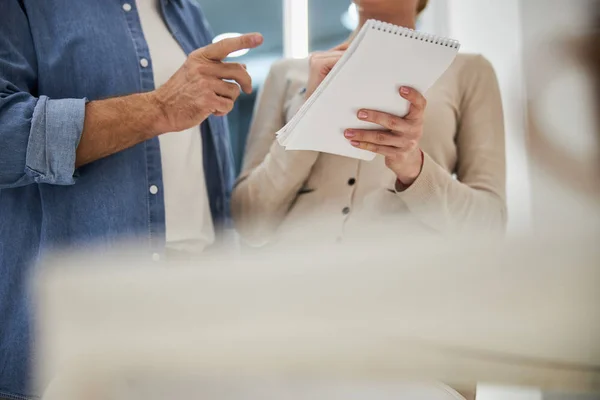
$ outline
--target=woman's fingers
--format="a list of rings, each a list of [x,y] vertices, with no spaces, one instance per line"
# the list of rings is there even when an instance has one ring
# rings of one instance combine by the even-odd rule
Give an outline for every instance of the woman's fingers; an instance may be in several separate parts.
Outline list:
[[[339,45],[331,49],[330,51],[345,51],[347,50],[349,46],[349,41],[342,43]]]
[[[378,111],[370,110],[360,110],[358,113],[358,118],[363,121],[370,122],[381,126],[386,129],[396,132],[401,132],[408,135],[412,135],[415,129],[411,121],[409,121],[404,118],[394,115]]]
[[[403,156],[405,152],[396,147],[375,144],[375,143],[355,141],[356,140],[351,140],[350,142],[352,146],[375,153],[380,154],[389,159],[396,160]]]
[[[343,56],[343,52],[336,51],[338,52],[330,52],[315,54],[311,57],[309,62],[312,66],[319,65],[327,65],[333,67],[337,62]]]
[[[331,52],[319,52],[311,54],[309,58],[309,77],[306,89],[305,98],[309,98],[323,81],[334,67],[335,65],[343,55],[343,51],[333,51]]]
[[[358,112],[358,119],[377,124],[389,130],[407,133],[414,133],[415,129],[415,121],[421,121],[428,102],[421,93],[411,88],[405,87],[400,88],[400,95],[411,103],[409,112],[405,117],[401,117],[383,112],[363,109]]]
[[[422,118],[426,108],[427,102],[425,98],[421,93],[414,89],[407,87],[400,87],[400,95],[404,98],[411,103],[410,109],[408,114],[404,118],[408,120],[417,120]]]
[[[357,116],[361,120],[381,126],[385,130],[349,129],[345,131],[344,135],[354,147],[384,155],[386,164],[398,177],[403,182],[413,182],[422,167],[422,152],[418,151],[423,129],[423,117],[427,102],[420,92],[414,89],[402,86],[399,91],[401,96],[410,102],[410,108],[408,113],[405,117],[401,117],[383,112],[365,109],[360,109]],[[414,170],[415,174],[406,172]]]
[[[344,136],[350,141],[353,146],[369,150],[375,152],[374,148],[388,148],[392,149],[396,152],[408,152],[414,150],[418,145],[418,140],[391,132],[364,130],[351,129],[344,132]]]
[[[387,131],[375,130],[349,129],[344,132],[344,135],[347,139],[358,142],[364,142],[379,145],[390,146],[403,149],[411,145],[412,139],[400,134]]]

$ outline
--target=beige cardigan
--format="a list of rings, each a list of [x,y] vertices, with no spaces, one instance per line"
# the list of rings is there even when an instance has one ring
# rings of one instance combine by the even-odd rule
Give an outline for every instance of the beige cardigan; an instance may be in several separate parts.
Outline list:
[[[486,231],[503,231],[506,223],[505,180],[505,152],[503,114],[499,89],[493,68],[483,56],[461,54],[435,85],[425,94],[428,101],[421,147],[425,154],[422,172],[412,186],[402,193],[395,190],[395,175],[385,165],[383,156],[367,162],[329,154],[304,151],[286,151],[275,141],[275,133],[286,124],[303,104],[302,90],[308,79],[307,60],[284,60],[274,64],[259,96],[250,133],[242,172],[233,191],[232,212],[238,231],[250,244],[263,245],[276,237],[281,240],[313,240],[333,243],[365,234],[365,230],[380,223],[393,224],[413,235],[428,232],[448,233],[473,228]]]

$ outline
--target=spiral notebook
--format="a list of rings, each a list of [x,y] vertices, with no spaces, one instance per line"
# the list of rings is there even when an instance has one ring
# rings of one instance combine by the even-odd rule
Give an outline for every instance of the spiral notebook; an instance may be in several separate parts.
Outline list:
[[[377,110],[405,117],[411,105],[399,95],[399,86],[408,86],[425,93],[449,67],[457,55],[460,45],[458,41],[429,34],[374,20],[368,20],[365,24],[343,56],[319,87],[287,125],[277,133],[278,142],[288,150],[309,150],[329,153],[369,161],[376,157],[374,153],[353,147],[342,134],[347,128],[364,129],[378,129],[377,125],[357,120],[358,110],[362,108]]]

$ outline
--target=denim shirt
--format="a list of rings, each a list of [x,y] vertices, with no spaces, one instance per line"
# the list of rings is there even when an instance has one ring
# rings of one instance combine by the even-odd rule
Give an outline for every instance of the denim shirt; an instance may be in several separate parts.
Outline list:
[[[33,347],[30,331],[30,300],[26,289],[27,279],[40,256],[49,250],[65,247],[80,249],[90,245],[99,250],[107,250],[126,239],[137,239],[155,258],[163,252],[165,237],[165,213],[159,140],[153,139],[75,170],[76,149],[83,127],[86,101],[154,90],[152,63],[134,0],[1,0],[0,5],[0,396],[18,399],[34,395],[30,381]],[[213,220],[217,232],[229,226],[229,200],[233,177],[233,166],[226,119],[212,116],[198,129],[203,139],[205,174]],[[197,2],[193,0],[160,0],[162,13],[168,27],[186,54],[211,42],[212,36]],[[160,190],[150,192],[150,186],[157,186]]]

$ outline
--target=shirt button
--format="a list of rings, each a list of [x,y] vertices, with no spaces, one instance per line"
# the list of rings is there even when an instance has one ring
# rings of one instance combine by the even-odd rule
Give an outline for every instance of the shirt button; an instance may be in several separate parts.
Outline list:
[[[131,4],[127,3],[124,3],[122,7],[125,12],[128,12],[132,10],[132,8]]]
[[[141,67],[145,68],[148,67],[149,63],[147,59],[146,58],[142,58],[141,57],[140,62]]]
[[[343,208],[342,212],[345,216],[346,215],[350,213],[350,209],[349,207],[344,207],[346,208]]]
[[[152,260],[156,262],[160,261],[160,255],[157,253],[153,253],[152,256]]]
[[[155,185],[151,185],[153,186],[150,186],[149,190],[152,195],[156,195],[157,194],[159,190],[157,186]]]
[[[351,186],[352,186],[356,183],[356,179],[354,178],[350,178],[348,181],[348,185]]]

